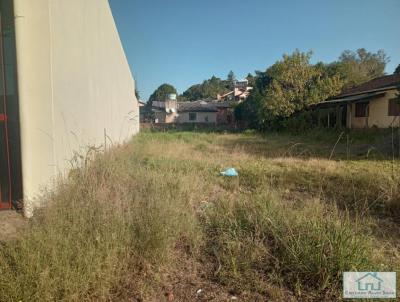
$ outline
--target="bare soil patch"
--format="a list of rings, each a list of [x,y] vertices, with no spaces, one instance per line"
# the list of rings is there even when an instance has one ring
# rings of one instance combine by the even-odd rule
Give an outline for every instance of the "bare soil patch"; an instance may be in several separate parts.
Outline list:
[[[0,241],[2,241],[14,239],[18,238],[18,236],[21,230],[25,228],[27,224],[27,221],[21,214],[14,211],[0,211]]]

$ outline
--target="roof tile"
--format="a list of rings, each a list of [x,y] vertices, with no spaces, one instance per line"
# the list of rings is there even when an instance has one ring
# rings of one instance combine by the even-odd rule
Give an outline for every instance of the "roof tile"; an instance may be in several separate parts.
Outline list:
[[[360,85],[346,90],[342,92],[342,93],[335,97],[336,98],[348,95],[363,93],[373,90],[389,87],[396,86],[400,86],[400,74],[394,74],[392,75],[388,75],[376,78],[364,83]]]

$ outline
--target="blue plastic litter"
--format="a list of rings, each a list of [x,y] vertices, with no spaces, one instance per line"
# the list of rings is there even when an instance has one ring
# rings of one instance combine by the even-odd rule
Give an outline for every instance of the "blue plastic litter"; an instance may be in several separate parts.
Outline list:
[[[225,171],[221,172],[220,171],[221,175],[225,176],[232,177],[238,176],[238,173],[235,168],[229,168],[227,169]]]

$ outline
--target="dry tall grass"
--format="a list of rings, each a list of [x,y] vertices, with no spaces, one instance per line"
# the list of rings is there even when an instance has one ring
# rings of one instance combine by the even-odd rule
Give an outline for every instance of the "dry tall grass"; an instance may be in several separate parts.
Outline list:
[[[394,232],[399,224],[399,182],[399,162],[385,159],[329,160],[322,157],[329,157],[331,141],[313,141],[294,147],[299,137],[276,136],[262,137],[252,134],[142,133],[128,145],[116,148],[105,154],[95,154],[91,161],[83,160],[55,190],[43,196],[47,206],[38,212],[21,238],[0,244],[0,301],[131,301],[135,298],[144,301],[163,300],[162,292],[167,278],[186,280],[179,272],[179,256],[199,266],[198,279],[241,296],[243,300],[305,300],[340,299],[341,272],[352,270],[400,270],[398,233]],[[240,177],[231,179],[219,176],[219,170],[234,165],[239,171]],[[316,154],[308,150],[320,150]]]

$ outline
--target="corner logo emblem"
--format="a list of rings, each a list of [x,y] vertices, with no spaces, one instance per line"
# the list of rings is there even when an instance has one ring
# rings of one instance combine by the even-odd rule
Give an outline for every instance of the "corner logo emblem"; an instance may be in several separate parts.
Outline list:
[[[343,298],[360,298],[364,299],[373,298],[396,298],[396,272],[343,272]]]
[[[357,284],[358,290],[362,291],[365,290],[372,290],[377,291],[381,290],[381,288],[383,280],[378,277],[378,273],[374,272],[375,273],[367,273],[363,276],[360,278],[356,280]]]

